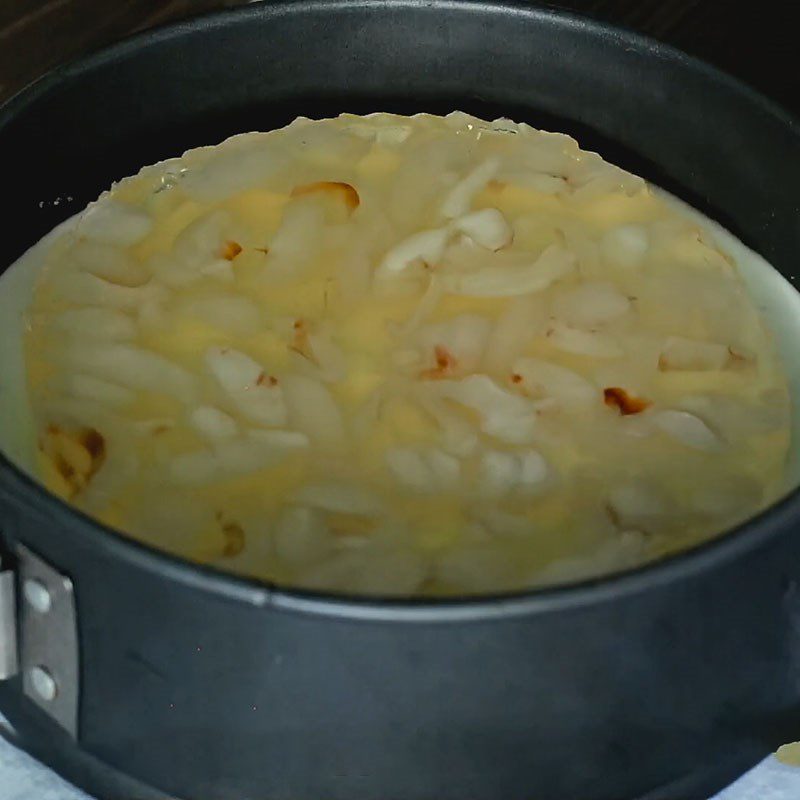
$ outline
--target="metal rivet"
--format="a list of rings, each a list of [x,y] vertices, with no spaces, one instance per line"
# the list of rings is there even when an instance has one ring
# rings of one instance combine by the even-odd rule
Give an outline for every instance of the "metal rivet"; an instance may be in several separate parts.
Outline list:
[[[55,680],[49,672],[43,667],[37,666],[30,669],[29,675],[32,687],[40,698],[46,702],[50,702],[54,700],[58,693],[58,688]]]
[[[37,612],[43,614],[49,612],[52,606],[52,597],[49,590],[41,581],[34,579],[29,579],[24,582],[23,593],[26,601]]]

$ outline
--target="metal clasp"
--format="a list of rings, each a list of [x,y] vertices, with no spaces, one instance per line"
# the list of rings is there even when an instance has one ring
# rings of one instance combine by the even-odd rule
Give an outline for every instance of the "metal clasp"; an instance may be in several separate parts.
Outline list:
[[[18,588],[13,570],[0,568],[0,680],[10,678],[21,672],[23,693],[74,738],[78,735],[79,657],[73,582],[20,543],[17,547]]]
[[[3,566],[2,560],[0,560],[0,681],[13,677],[19,671],[16,616],[15,576],[13,572]]]

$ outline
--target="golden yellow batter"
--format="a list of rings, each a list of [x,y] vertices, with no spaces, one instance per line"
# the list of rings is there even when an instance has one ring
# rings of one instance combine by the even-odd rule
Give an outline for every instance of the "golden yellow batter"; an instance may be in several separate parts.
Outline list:
[[[39,431],[42,473],[49,487],[107,523],[161,549],[283,584],[352,593],[441,595],[506,591],[624,568],[690,545],[727,528],[772,501],[778,492],[789,441],[787,383],[771,342],[733,264],[709,233],[637,178],[578,148],[574,140],[503,120],[491,124],[465,115],[399,117],[383,114],[313,122],[302,118],[280,132],[246,134],[142,171],[104,194],[50,250],[29,314],[26,347],[30,394]]]

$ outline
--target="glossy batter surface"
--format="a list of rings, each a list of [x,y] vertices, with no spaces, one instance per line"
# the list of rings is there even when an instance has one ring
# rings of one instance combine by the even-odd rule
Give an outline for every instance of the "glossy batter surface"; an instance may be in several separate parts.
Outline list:
[[[460,114],[408,118],[384,115],[303,121],[269,134],[248,134],[147,169],[115,186],[50,247],[28,316],[27,368],[44,478],[50,487],[108,524],[173,553],[285,584],[350,593],[441,595],[506,591],[620,569],[696,543],[751,515],[777,497],[790,440],[787,382],[771,341],[733,263],[710,232],[640,180],[579,149],[573,139],[502,120],[491,124]]]

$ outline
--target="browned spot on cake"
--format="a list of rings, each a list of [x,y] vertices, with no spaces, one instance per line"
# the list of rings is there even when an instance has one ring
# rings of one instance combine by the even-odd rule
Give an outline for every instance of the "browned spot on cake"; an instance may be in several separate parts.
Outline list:
[[[603,390],[605,405],[611,408],[616,408],[621,415],[630,415],[640,413],[652,405],[652,401],[637,397],[629,393],[625,389],[618,387],[610,387]]]

